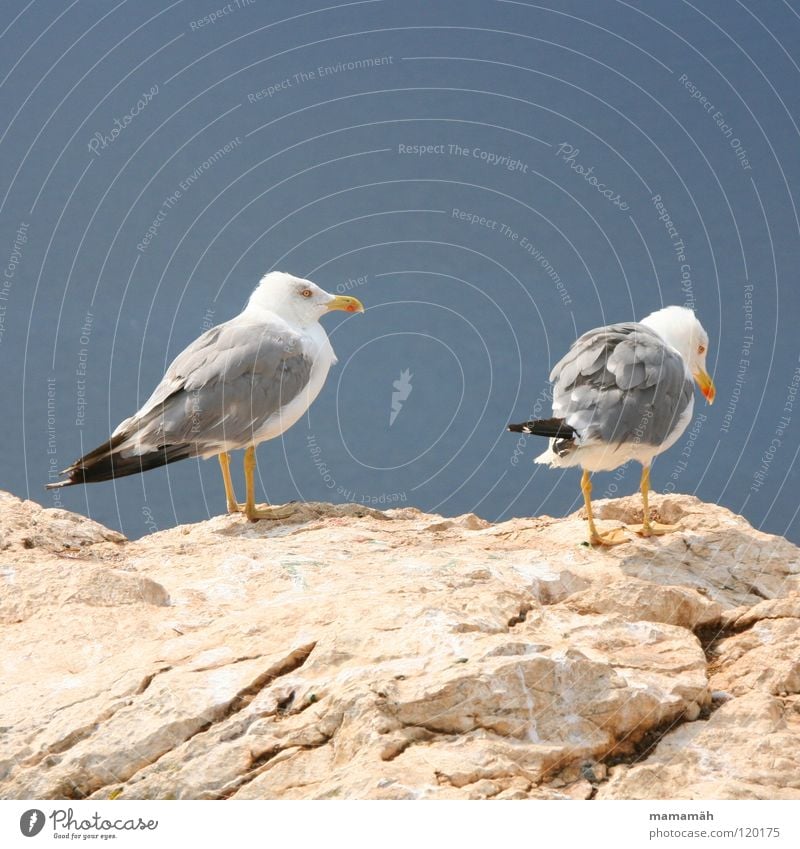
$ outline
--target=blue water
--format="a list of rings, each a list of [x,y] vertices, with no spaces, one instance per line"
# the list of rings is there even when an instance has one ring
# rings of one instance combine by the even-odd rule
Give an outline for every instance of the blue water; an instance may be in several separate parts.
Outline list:
[[[505,424],[548,411],[547,374],[577,334],[598,324],[641,317],[665,303],[693,305],[711,337],[709,363],[717,384],[717,402],[708,408],[698,393],[694,426],[654,467],[652,484],[723,504],[766,530],[798,540],[797,456],[800,443],[797,210],[800,20],[788,6],[743,7],[718,0],[698,5],[577,0],[545,6],[511,2],[365,2],[330,8],[295,2],[234,2],[214,21],[211,5],[141,1],[135,4],[8,4],[0,60],[4,122],[0,183],[0,347],[5,415],[2,487],[24,497],[82,512],[131,536],[220,513],[225,501],[216,462],[190,461],[114,482],[45,493],[50,475],[99,443],[149,395],[171,358],[206,327],[237,314],[261,274],[275,268],[306,276],[331,291],[357,295],[368,308],[364,316],[332,315],[324,319],[340,361],[305,420],[259,451],[260,497],[412,505],[449,514],[474,511],[490,519],[544,513],[561,516],[579,504],[578,471],[556,472],[529,462],[544,446],[505,433]],[[635,492],[639,469],[597,476],[595,495]]]

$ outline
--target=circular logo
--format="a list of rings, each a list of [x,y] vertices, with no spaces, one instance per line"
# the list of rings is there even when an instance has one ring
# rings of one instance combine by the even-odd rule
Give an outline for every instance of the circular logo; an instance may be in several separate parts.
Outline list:
[[[20,819],[20,829],[23,835],[30,837],[38,835],[44,827],[45,821],[45,815],[41,810],[35,809],[29,809],[23,813]]]

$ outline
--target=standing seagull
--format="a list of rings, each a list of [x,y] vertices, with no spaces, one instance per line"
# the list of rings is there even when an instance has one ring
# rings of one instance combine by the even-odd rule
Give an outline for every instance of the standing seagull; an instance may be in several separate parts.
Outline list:
[[[118,426],[109,441],[82,457],[62,472],[69,478],[46,486],[50,488],[107,480],[141,472],[186,458],[219,456],[229,513],[244,512],[249,520],[284,518],[292,508],[256,508],[254,490],[255,446],[261,442],[281,435],[303,415],[320,391],[336,357],[319,319],[328,311],[364,312],[363,304],[354,297],[331,295],[310,281],[280,272],[265,274],[240,315],[205,332],[176,357],[143,408]],[[246,503],[238,504],[231,481],[229,451],[244,448]]]
[[[692,378],[696,380],[709,405],[714,402],[715,386],[705,367],[709,337],[691,309],[672,305],[651,314],[640,322],[621,323],[593,329],[579,338],[551,372],[554,417],[507,426],[510,431],[550,437],[550,447],[535,461],[555,467],[582,466],[583,472],[581,486],[586,506],[590,544],[613,545],[627,541],[621,528],[603,536],[596,530],[591,505],[591,471],[610,471],[632,459],[642,463],[641,491],[643,502],[643,523],[631,529],[644,536],[667,533],[678,527],[650,521],[648,502],[650,464],[655,456],[667,450],[682,435],[692,417],[694,401]]]

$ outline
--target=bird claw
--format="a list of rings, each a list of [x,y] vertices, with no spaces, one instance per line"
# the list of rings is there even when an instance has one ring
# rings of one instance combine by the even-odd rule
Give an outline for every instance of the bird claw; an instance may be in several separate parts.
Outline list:
[[[663,524],[658,522],[648,522],[650,523],[633,525],[628,526],[631,531],[643,537],[660,536],[680,530],[680,525]]]
[[[610,547],[629,542],[629,538],[625,533],[623,528],[615,528],[603,534],[598,533],[590,534],[589,543],[593,546],[599,546]]]
[[[293,515],[296,511],[296,507],[292,505],[286,505],[277,506],[265,505],[261,507],[254,507],[249,510],[245,509],[244,511],[249,521],[254,522],[260,520],[279,520],[287,518]]]
[[[255,506],[249,509],[247,503],[233,503],[228,505],[228,514],[245,514],[248,520],[254,522],[262,519],[269,520],[281,520],[289,517],[296,512],[296,504],[291,504],[276,506],[269,505]]]

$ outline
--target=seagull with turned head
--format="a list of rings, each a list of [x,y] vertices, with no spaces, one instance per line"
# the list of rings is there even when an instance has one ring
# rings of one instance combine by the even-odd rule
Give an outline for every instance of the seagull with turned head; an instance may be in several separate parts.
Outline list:
[[[336,358],[328,338],[319,321],[328,311],[364,312],[363,304],[356,298],[329,294],[312,282],[280,271],[265,274],[240,315],[205,332],[176,357],[159,384],[140,410],[120,424],[107,441],[61,472],[68,478],[47,486],[53,488],[120,478],[190,457],[219,457],[229,513],[243,512],[249,520],[284,518],[292,512],[292,507],[256,507],[254,480],[256,445],[283,433],[303,415],[319,393]],[[229,451],[243,448],[246,495],[244,504],[236,501],[231,478]]]
[[[612,470],[635,459],[642,465],[641,488],[643,503],[643,523],[630,529],[644,536],[669,533],[678,527],[652,521],[649,514],[650,463],[675,443],[691,421],[694,403],[693,380],[697,382],[709,405],[714,402],[715,386],[705,367],[709,337],[691,309],[671,305],[638,321],[601,326],[582,335],[549,374],[553,387],[553,417],[507,426],[510,431],[549,437],[549,448],[534,461],[556,468],[579,466],[583,469],[581,484],[589,527],[589,542],[593,545],[615,545],[628,540],[621,528],[602,535],[595,526],[591,502],[591,472]]]

